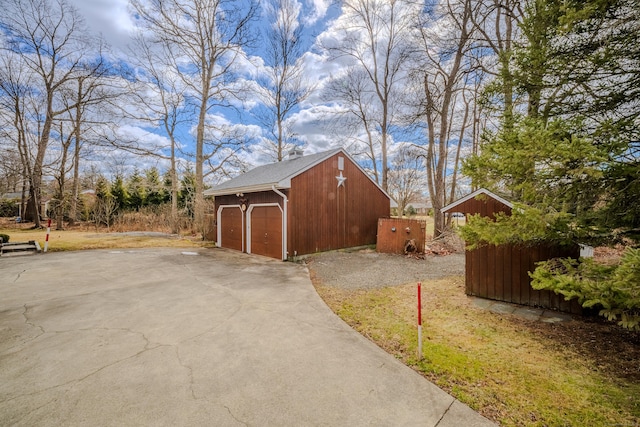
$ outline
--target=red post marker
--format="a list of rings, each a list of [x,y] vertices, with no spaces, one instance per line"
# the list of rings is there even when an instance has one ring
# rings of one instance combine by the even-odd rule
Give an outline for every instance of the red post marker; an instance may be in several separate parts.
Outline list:
[[[418,296],[417,294],[418,302],[418,325],[420,326],[422,325],[421,306],[421,284],[422,283],[418,282],[417,287]]]
[[[422,351],[422,329],[421,298],[421,284],[422,283],[418,282],[417,287],[418,310],[418,359],[421,361],[423,352]]]
[[[44,251],[46,253],[48,249],[48,244],[50,232],[51,223],[51,219],[49,217],[47,224],[47,229],[45,242]]]

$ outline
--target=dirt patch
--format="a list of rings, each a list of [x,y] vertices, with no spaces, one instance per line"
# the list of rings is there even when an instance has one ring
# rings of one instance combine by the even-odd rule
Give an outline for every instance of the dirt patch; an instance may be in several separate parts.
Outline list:
[[[324,285],[346,289],[368,289],[399,285],[417,281],[438,279],[446,277],[464,275],[464,254],[451,254],[444,256],[427,256],[422,259],[408,256],[378,253],[371,250],[363,250],[355,252],[348,252],[336,251],[317,254],[306,258],[309,269]]]

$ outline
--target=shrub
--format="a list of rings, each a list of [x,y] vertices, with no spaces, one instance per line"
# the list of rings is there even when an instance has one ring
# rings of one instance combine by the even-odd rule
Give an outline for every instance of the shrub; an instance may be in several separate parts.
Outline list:
[[[19,211],[18,203],[14,200],[10,200],[2,199],[0,202],[0,217],[10,217],[17,216]]]
[[[531,274],[533,289],[547,289],[563,295],[566,300],[577,298],[580,304],[586,308],[592,307],[601,309],[599,314],[627,329],[640,330],[640,249],[627,248],[618,265],[609,266],[601,265],[590,259],[584,259],[580,261],[568,259],[559,259],[547,261],[539,264],[535,271]]]
[[[10,236],[6,234],[0,234],[0,243],[5,243],[9,242],[10,238]]]

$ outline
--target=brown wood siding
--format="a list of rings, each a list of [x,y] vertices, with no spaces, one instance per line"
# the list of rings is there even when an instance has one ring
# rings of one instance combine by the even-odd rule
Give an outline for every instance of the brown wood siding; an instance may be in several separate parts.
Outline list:
[[[481,199],[473,198],[462,203],[454,208],[452,208],[448,211],[451,213],[457,212],[471,215],[475,214],[479,214],[482,216],[487,216],[493,218],[495,217],[495,213],[499,212],[503,212],[509,215],[511,214],[511,208],[499,201],[491,197],[485,196]]]
[[[376,251],[382,253],[390,253],[403,254],[406,242],[411,239],[415,240],[419,254],[424,252],[426,237],[426,221],[414,219],[386,218],[379,218],[378,222]],[[409,232],[407,232],[406,228],[409,228]]]
[[[249,239],[251,239],[251,253],[278,259],[282,260],[282,211],[276,206],[256,206],[252,208],[250,215],[250,221],[251,227]]]
[[[222,208],[221,215],[221,242],[218,242],[222,247],[242,251],[243,247],[243,221],[242,216],[243,214],[240,208],[233,206]]]
[[[559,310],[568,313],[578,314],[582,312],[580,305],[575,301],[566,302],[562,296],[549,291],[539,291],[531,288],[531,279],[528,273],[534,270],[538,262],[558,257],[568,257],[577,258],[579,254],[579,247],[565,247],[548,244],[541,244],[533,246],[503,245],[499,246],[488,245],[466,252],[466,294],[506,302]]]
[[[363,172],[344,155],[338,153],[292,179],[289,195],[288,220],[288,248],[289,256],[300,255],[348,247],[375,244],[378,218],[388,218],[390,213],[390,200]],[[344,165],[343,176],[347,178],[343,186],[338,187],[338,157],[344,157]]]

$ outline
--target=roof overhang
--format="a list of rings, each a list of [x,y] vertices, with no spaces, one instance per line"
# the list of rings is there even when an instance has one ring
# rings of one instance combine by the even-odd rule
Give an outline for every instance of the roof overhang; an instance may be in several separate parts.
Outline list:
[[[249,186],[245,186],[225,189],[215,190],[211,189],[204,192],[204,197],[212,197],[242,193],[250,193],[266,191],[272,191],[274,186],[279,189],[290,189],[290,180],[287,185],[286,181],[283,181],[279,183],[265,183],[257,185]]]
[[[505,199],[497,195],[486,189],[482,188],[440,209],[442,213],[455,212],[455,208],[469,200],[473,199],[480,195],[484,195],[488,197],[492,198],[509,207],[509,208],[513,208],[513,204]]]

